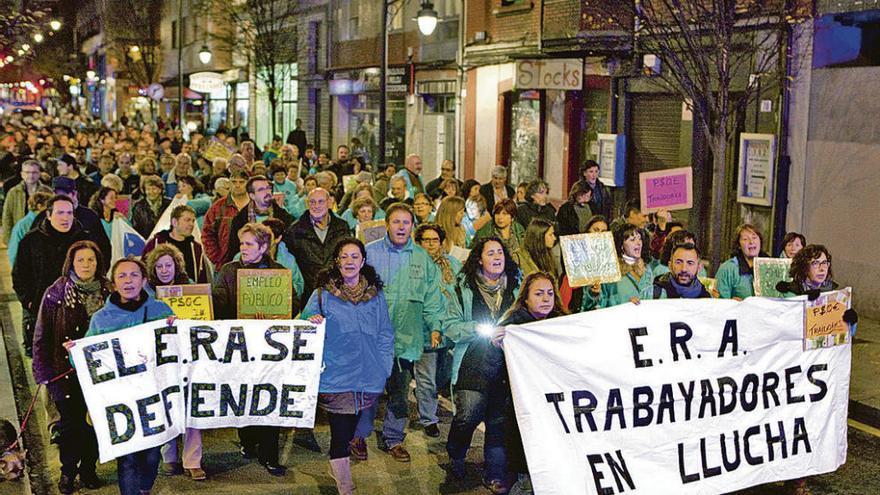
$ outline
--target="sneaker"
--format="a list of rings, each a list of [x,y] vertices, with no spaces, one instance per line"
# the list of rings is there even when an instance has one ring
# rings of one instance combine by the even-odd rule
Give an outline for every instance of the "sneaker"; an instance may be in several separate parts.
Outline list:
[[[183,469],[181,463],[177,462],[172,462],[168,463],[162,462],[161,473],[165,476],[173,476],[178,475],[183,473]]]
[[[269,474],[273,476],[280,477],[285,475],[287,470],[285,466],[280,465],[269,462],[263,462],[262,464]]]
[[[190,469],[185,470],[189,477],[194,481],[202,481],[207,479],[207,475],[205,471],[200,468],[194,468]]]
[[[355,438],[351,440],[349,444],[349,448],[350,454],[360,461],[365,461],[368,459],[368,455],[367,446],[364,438],[355,437]]]
[[[460,480],[465,478],[465,459],[464,458],[460,459],[451,459],[451,466],[450,470],[453,477]]]
[[[69,495],[75,493],[75,482],[74,478],[66,475],[62,474],[59,481],[58,485],[58,489],[61,494],[65,495]]]
[[[440,431],[438,426],[435,422],[434,424],[430,424],[424,427],[424,431],[427,436],[432,438],[436,438],[440,437]]]
[[[83,487],[94,490],[99,488],[104,485],[104,481],[93,472],[79,475],[79,479]]]
[[[509,493],[509,489],[505,483],[501,480],[496,479],[494,480],[483,480],[483,486],[487,488],[489,491],[495,495],[505,495]]]
[[[387,452],[393,457],[393,459],[399,462],[411,462],[411,457],[407,450],[403,446],[401,443],[392,447],[387,448]]]

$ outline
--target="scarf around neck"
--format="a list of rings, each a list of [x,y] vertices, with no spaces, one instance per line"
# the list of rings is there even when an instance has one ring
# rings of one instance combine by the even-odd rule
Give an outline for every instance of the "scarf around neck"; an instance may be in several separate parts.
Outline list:
[[[358,281],[354,286],[350,286],[344,283],[343,279],[332,279],[325,284],[324,289],[338,298],[342,300],[356,305],[367,302],[373,298],[378,294],[378,289],[367,281],[363,274],[361,274]]]
[[[451,284],[454,278],[454,274],[452,270],[451,264],[449,260],[442,249],[441,249],[436,256],[434,255],[431,256],[433,261],[437,264],[441,271],[443,282],[446,284]]]
[[[72,269],[69,274],[70,281],[65,288],[64,297],[65,305],[72,308],[80,305],[84,307],[89,318],[102,307],[104,303],[102,291],[102,284],[100,280],[95,278],[88,282],[83,282],[75,273]]]
[[[506,273],[502,274],[497,284],[493,286],[486,283],[482,270],[480,270],[475,278],[477,288],[483,300],[486,304],[492,314],[493,318],[497,318],[499,314],[504,292],[508,283]]]

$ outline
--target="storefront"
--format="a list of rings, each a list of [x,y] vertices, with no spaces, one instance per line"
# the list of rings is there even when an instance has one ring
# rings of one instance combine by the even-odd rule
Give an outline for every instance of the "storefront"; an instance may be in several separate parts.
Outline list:
[[[350,146],[352,138],[357,138],[365,146],[367,163],[376,163],[378,159],[380,88],[379,83],[379,69],[375,68],[334,73],[329,85],[332,113],[331,157],[335,157],[335,147],[344,144]],[[388,74],[386,113],[386,139],[385,162],[402,166],[407,153],[406,146],[406,97],[408,90],[410,67],[389,67]]]
[[[276,66],[274,74],[277,98],[274,119],[274,133],[284,139],[289,131],[294,129],[297,109],[298,82],[296,78],[298,74],[297,63],[291,64],[280,64]],[[271,143],[273,135],[273,121],[272,108],[269,97],[269,91],[266,81],[269,76],[265,75],[256,77],[256,129],[251,134],[259,147],[263,148],[266,144]]]
[[[407,147],[411,152],[421,155],[423,166],[423,176],[430,179],[439,176],[441,163],[447,159],[455,161],[455,132],[456,90],[457,84],[454,71],[447,73],[439,71],[419,71],[416,81],[417,94],[413,105],[408,105],[409,115],[407,129],[408,142]]]

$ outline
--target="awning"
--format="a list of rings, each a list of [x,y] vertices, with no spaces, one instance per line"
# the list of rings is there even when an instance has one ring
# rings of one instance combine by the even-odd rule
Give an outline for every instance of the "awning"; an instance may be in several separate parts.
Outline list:
[[[163,100],[178,100],[178,86],[164,86],[164,95]],[[183,92],[183,96],[185,100],[198,100],[205,99],[203,95],[188,88],[184,86]]]

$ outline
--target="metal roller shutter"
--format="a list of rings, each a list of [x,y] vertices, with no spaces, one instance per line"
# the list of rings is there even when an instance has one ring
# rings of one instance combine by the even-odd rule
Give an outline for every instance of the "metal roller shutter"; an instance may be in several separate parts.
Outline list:
[[[681,100],[667,95],[634,95],[633,104],[631,137],[632,141],[632,156],[631,165],[633,173],[652,171],[680,166],[679,151],[682,108]]]

